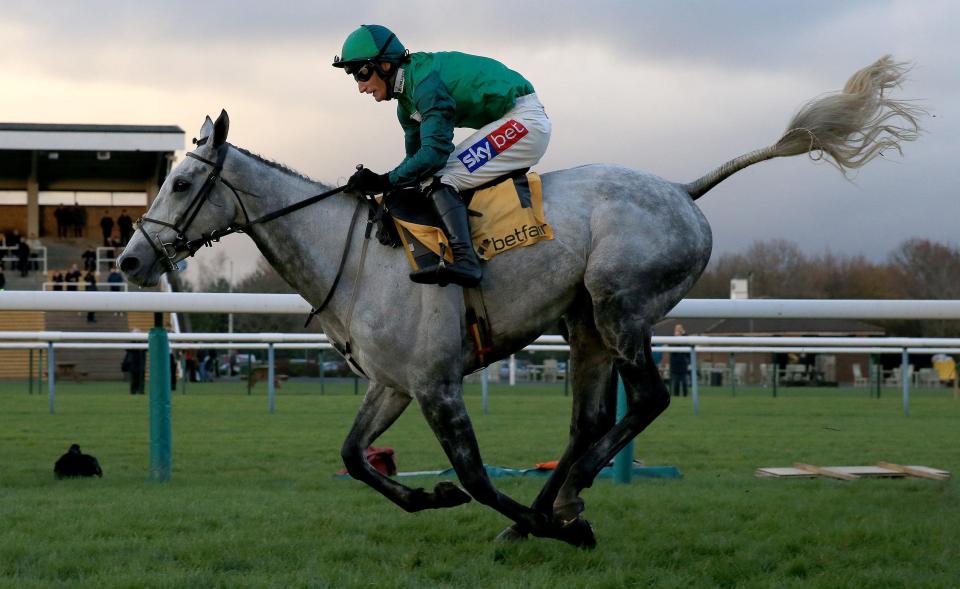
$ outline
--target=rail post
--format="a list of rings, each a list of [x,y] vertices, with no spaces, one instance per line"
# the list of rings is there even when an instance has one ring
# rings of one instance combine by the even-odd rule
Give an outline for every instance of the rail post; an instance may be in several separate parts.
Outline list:
[[[275,412],[275,349],[273,343],[268,343],[268,395],[269,413],[272,414]]]
[[[909,356],[907,348],[903,348],[901,358],[901,370],[900,375],[902,384],[903,408],[904,416],[909,416],[909,378],[910,376],[908,371],[909,367]]]
[[[325,378],[324,355],[324,350],[320,350],[318,357],[319,374],[320,382],[320,394],[323,395],[325,394]]]
[[[33,349],[31,348],[28,355],[28,390],[30,395],[34,394],[33,393]],[[38,385],[38,391],[39,389],[39,383]]]
[[[252,353],[248,352],[247,357],[247,392],[248,396],[252,394],[253,373],[252,370]]]
[[[732,396],[736,396],[736,382],[735,365],[736,367],[735,358],[735,353],[731,352],[728,359],[728,369],[730,377],[730,381],[731,391]]]
[[[149,402],[150,406],[150,479],[159,482],[170,481],[172,473],[172,430],[171,426],[170,351],[168,334],[163,326],[163,313],[154,313],[154,326],[150,331],[148,337],[150,376]]]
[[[690,351],[690,366],[691,390],[693,405],[693,412],[696,417],[699,411],[699,396],[698,377],[696,347],[691,345]]]
[[[55,412],[55,359],[54,346],[52,341],[49,341],[47,349],[47,361],[48,383],[49,405],[49,412],[52,416]]]
[[[614,458],[614,481],[618,484],[630,484],[632,476],[632,467],[634,452],[634,441],[630,440],[624,447]],[[617,407],[616,412],[617,422],[619,422],[625,417],[627,410],[627,402],[624,383],[614,368],[617,384]]]

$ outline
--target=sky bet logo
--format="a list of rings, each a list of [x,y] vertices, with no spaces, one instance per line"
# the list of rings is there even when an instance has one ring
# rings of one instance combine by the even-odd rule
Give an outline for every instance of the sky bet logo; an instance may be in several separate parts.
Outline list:
[[[476,143],[467,150],[458,155],[459,159],[467,169],[471,173],[516,143],[529,132],[521,123],[511,119]]]

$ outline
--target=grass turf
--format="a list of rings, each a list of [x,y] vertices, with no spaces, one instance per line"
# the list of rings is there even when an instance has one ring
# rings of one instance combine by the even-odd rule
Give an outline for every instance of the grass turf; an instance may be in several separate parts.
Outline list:
[[[148,483],[148,398],[125,395],[123,384],[59,383],[56,415],[49,415],[46,395],[28,395],[26,383],[0,383],[0,586],[5,587],[601,587],[957,587],[960,576],[960,502],[955,483],[917,480],[758,480],[752,475],[757,466],[783,466],[799,461],[821,464],[869,464],[881,460],[959,470],[959,404],[948,391],[913,391],[910,418],[903,417],[897,390],[871,400],[863,389],[782,389],[776,400],[764,389],[703,389],[698,418],[692,415],[690,399],[680,399],[637,440],[637,455],[651,465],[676,465],[685,473],[683,480],[648,480],[621,487],[602,480],[583,494],[600,546],[585,552],[547,539],[504,545],[490,541],[509,522],[476,502],[456,509],[407,515],[363,484],[331,477],[340,466],[339,449],[359,401],[350,382],[328,384],[322,397],[317,383],[287,382],[280,391],[275,415],[269,415],[262,383],[250,397],[241,383],[191,384],[173,398],[174,474],[170,484]],[[466,394],[486,463],[520,468],[557,457],[566,443],[570,401],[558,386],[491,387],[490,415],[482,416],[478,386]],[[377,444],[395,447],[401,470],[442,469],[448,464],[414,405]],[[74,442],[101,459],[104,479],[55,481],[52,462]],[[544,479],[500,479],[497,486],[527,504],[533,499]],[[408,480],[408,484],[432,486],[434,479]]]

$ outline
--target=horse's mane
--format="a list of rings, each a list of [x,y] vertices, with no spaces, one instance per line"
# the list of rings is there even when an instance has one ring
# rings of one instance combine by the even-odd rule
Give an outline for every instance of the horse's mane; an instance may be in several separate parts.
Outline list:
[[[231,143],[230,146],[240,152],[274,169],[276,169],[284,173],[315,184],[323,184],[323,183],[307,176],[282,164],[272,160],[270,160],[260,155],[238,146]]]

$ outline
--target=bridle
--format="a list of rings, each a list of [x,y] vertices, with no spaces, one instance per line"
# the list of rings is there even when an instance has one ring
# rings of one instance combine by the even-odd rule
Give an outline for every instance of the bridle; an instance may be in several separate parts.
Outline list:
[[[211,170],[206,179],[186,209],[179,215],[174,223],[142,216],[136,222],[138,230],[142,233],[156,254],[156,261],[162,260],[169,272],[177,269],[174,260],[178,254],[186,252],[191,257],[201,248],[219,242],[221,238],[234,233],[245,233],[252,226],[270,221],[330,197],[347,189],[346,185],[312,196],[252,220],[251,221],[238,192],[243,192],[255,197],[260,196],[235,187],[222,177],[223,165],[231,144],[223,143],[218,147],[216,160],[212,161],[190,152],[186,155],[210,166]],[[202,232],[199,238],[188,240],[185,235],[218,181],[228,187],[233,193],[246,221],[240,225],[229,225],[225,229]],[[305,326],[329,303],[341,278],[354,233],[353,228],[365,203],[365,199],[359,199],[348,228],[348,232],[336,275],[326,296],[319,306],[311,310]],[[143,225],[148,222],[168,227],[177,232],[173,241],[163,242],[157,232],[152,238]],[[372,208],[375,202],[367,197],[366,204]],[[194,141],[199,145],[203,145],[207,138]],[[369,218],[366,237],[370,235],[370,223]],[[366,252],[365,240],[361,264]],[[349,341],[346,349],[349,356]]]
[[[210,246],[225,236],[235,233],[245,233],[251,226],[269,221],[334,195],[347,189],[345,185],[308,198],[258,218],[251,221],[239,193],[248,191],[238,189],[222,176],[224,162],[229,150],[230,144],[224,143],[217,148],[215,161],[207,159],[191,152],[185,154],[211,167],[211,171],[187,207],[178,216],[174,223],[158,219],[142,216],[137,220],[136,225],[156,254],[156,259],[163,262],[167,272],[177,269],[174,260],[178,254],[187,253],[191,258],[201,247]],[[201,233],[199,238],[188,240],[186,234],[218,181],[231,189],[244,216],[245,223],[238,225],[230,225],[224,229]],[[162,241],[158,232],[151,236],[144,226],[148,222],[171,228],[175,231],[174,240],[167,242]],[[207,141],[205,137],[196,143],[201,145]],[[249,192],[253,196],[259,196]]]

